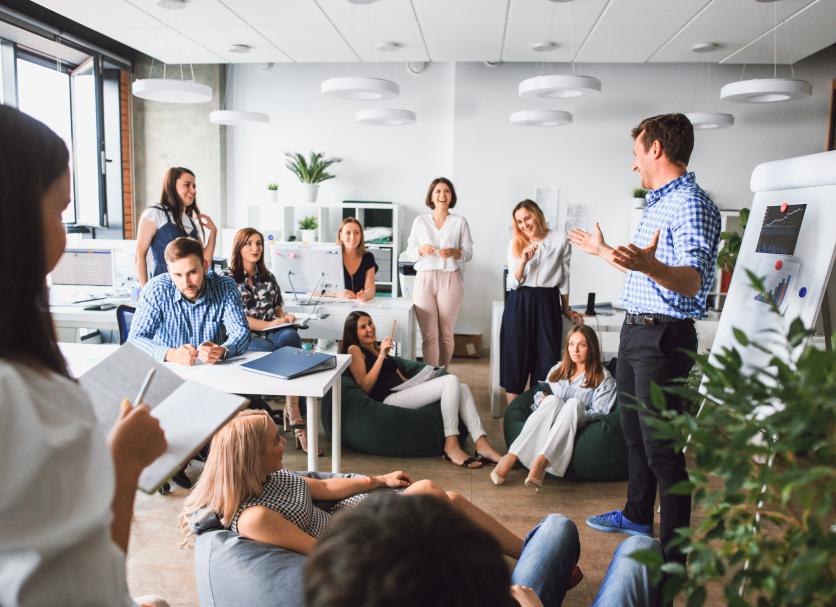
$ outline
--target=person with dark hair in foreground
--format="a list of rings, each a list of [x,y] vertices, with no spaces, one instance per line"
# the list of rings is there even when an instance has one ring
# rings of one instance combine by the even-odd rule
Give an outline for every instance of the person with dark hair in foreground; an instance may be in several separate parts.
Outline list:
[[[496,540],[448,504],[432,496],[381,495],[373,497],[352,511],[341,514],[323,534],[304,567],[304,594],[306,607],[390,607],[423,607],[433,605],[471,607],[560,606],[566,592],[579,582],[582,576],[576,566],[580,551],[577,528],[571,520],[559,514],[548,514],[526,537],[522,553],[513,571],[509,572]],[[638,550],[662,551],[659,543],[650,537],[631,537],[619,546],[593,605],[597,607],[652,607],[656,601],[656,588],[651,582],[646,568],[628,556]]]

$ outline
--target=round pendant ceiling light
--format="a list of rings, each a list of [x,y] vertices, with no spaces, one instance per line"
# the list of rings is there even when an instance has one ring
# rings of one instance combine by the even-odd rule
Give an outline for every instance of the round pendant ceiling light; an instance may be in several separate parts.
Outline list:
[[[239,126],[262,123],[270,123],[270,117],[266,113],[232,110],[218,110],[210,113],[210,122],[220,125],[233,126]]]
[[[570,112],[555,110],[524,110],[511,113],[509,120],[510,124],[522,126],[543,126],[547,127],[562,126],[572,124],[573,120],[573,116]]]
[[[596,78],[588,76],[568,75],[546,75],[525,79],[519,85],[519,96],[526,99],[555,98],[567,98],[580,96],[584,94],[601,92],[601,82]]]
[[[414,123],[417,119],[415,112],[409,110],[397,109],[364,109],[356,112],[354,121],[365,124],[383,126],[400,126]]]
[[[358,100],[376,100],[396,97],[399,93],[399,86],[395,81],[377,78],[343,77],[334,77],[321,82],[321,95]]]
[[[132,92],[134,96],[150,101],[187,104],[206,103],[211,101],[213,93],[211,87],[192,80],[183,80],[160,78],[136,79],[132,85]]]
[[[733,114],[723,113],[701,112],[686,113],[686,116],[691,122],[695,130],[706,130],[728,128],[734,125],[735,121]]]
[[[728,84],[721,88],[721,99],[734,102],[757,103],[769,103],[796,100],[811,96],[812,92],[812,83],[802,80],[775,78],[755,79],[739,81]]]

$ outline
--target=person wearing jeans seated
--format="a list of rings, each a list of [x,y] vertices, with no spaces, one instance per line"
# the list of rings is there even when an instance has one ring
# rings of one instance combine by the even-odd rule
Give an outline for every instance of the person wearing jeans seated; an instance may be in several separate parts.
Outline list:
[[[194,532],[189,520],[205,510],[217,512],[223,525],[249,539],[273,545],[305,555],[310,554],[320,537],[331,523],[335,512],[353,508],[367,497],[367,492],[384,487],[401,489],[404,495],[431,495],[450,504],[486,532],[507,556],[518,559],[524,542],[500,523],[458,493],[444,491],[429,480],[412,481],[408,474],[399,470],[380,476],[318,480],[298,475],[283,468],[284,438],[270,416],[264,411],[247,410],[238,414],[213,437],[206,465],[200,478],[184,504],[180,527],[188,541]],[[316,506],[313,500],[338,500],[336,507],[328,513]]]
[[[447,504],[430,496],[406,496],[385,495],[374,497],[355,509],[338,517],[321,537],[305,566],[304,593],[306,607],[367,607],[445,605],[552,607],[561,606],[566,592],[579,582],[582,576],[576,566],[580,550],[577,528],[571,520],[559,514],[548,514],[527,536],[517,564],[510,573],[497,543],[485,532]],[[660,544],[651,538],[633,537],[624,542],[617,551],[593,605],[597,607],[653,607],[657,589],[651,582],[647,569],[628,555],[640,549],[661,550]]]

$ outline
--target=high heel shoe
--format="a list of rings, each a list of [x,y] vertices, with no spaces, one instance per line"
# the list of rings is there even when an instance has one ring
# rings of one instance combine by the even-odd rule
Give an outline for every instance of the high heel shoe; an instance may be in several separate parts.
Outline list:
[[[494,485],[499,486],[505,484],[506,478],[498,474],[495,469],[490,471],[490,478]]]
[[[524,485],[527,487],[533,487],[536,494],[542,488],[543,484],[543,479],[538,479],[530,475],[525,478]]]
[[[296,448],[303,450],[304,453],[308,453],[306,426],[305,420],[302,416],[298,403],[287,403],[284,410],[284,430],[292,429]],[[318,447],[317,456],[324,456],[324,449]]]

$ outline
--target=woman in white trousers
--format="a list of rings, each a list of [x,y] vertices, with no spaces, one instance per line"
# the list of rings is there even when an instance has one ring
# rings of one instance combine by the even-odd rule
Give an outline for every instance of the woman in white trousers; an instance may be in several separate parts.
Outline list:
[[[562,477],[571,461],[576,433],[586,424],[608,414],[614,406],[617,394],[615,380],[601,364],[600,347],[594,330],[584,325],[575,325],[569,332],[561,361],[551,369],[547,377],[548,388],[542,387],[551,394],[544,394],[543,390],[536,392],[533,412],[526,421],[522,430],[490,475],[495,485],[503,484],[513,465],[519,460],[530,470],[524,484],[538,489],[542,486],[545,472]]]
[[[359,387],[374,399],[387,405],[411,409],[417,409],[440,400],[445,439],[443,457],[454,464],[467,468],[479,468],[484,463],[496,463],[501,457],[489,442],[478,413],[472,393],[468,385],[461,383],[455,375],[449,374],[433,378],[412,387],[401,390],[393,390],[406,379],[388,355],[393,343],[391,336],[377,342],[376,329],[371,317],[363,311],[354,311],[346,318],[340,352],[351,354],[350,371]],[[476,448],[475,458],[470,456],[459,445],[459,417],[463,420]]]
[[[458,200],[451,180],[442,177],[432,180],[424,203],[433,211],[419,216],[414,220],[408,240],[408,254],[418,261],[414,264],[417,274],[413,291],[413,301],[422,336],[423,361],[438,366],[445,366],[449,364],[453,356],[455,323],[462,305],[464,293],[461,269],[464,263],[471,260],[473,252],[473,245],[468,224],[464,218],[450,213]]]

